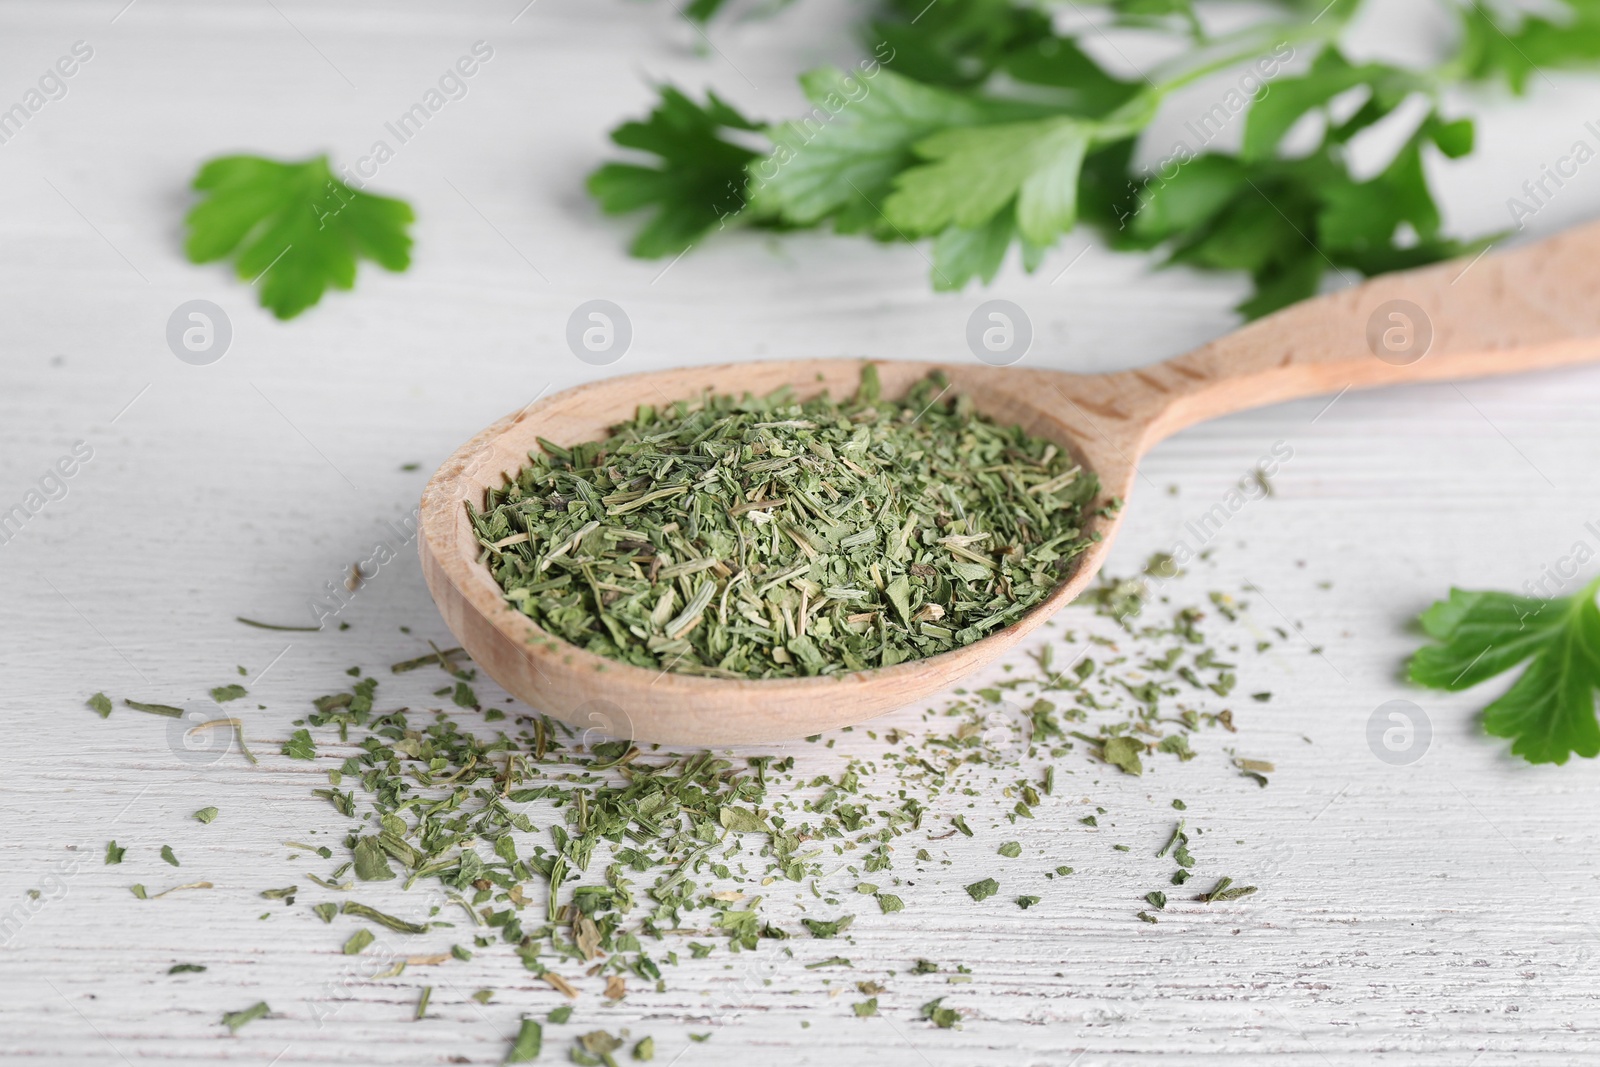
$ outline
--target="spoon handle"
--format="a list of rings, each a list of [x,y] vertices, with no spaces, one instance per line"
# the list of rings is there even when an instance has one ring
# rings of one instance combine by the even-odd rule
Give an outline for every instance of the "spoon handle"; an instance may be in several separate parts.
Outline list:
[[[1294,305],[1176,359],[1116,377],[1129,379],[1123,384],[1146,394],[1154,410],[1150,428],[1153,441],[1204,419],[1282,400],[1406,382],[1469,378],[1600,360],[1600,223],[1591,223],[1518,248],[1376,277],[1360,285]]]

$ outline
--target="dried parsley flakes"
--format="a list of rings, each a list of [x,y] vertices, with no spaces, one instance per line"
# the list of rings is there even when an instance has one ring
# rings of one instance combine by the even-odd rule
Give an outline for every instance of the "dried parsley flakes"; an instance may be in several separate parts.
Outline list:
[[[268,1015],[272,1009],[263,1001],[241,1010],[224,1014],[222,1022],[232,1033],[236,1033],[240,1028],[249,1023]]]
[[[974,902],[980,902],[994,895],[999,889],[999,883],[994,878],[987,878],[966,886],[965,890]]]
[[[597,654],[652,669],[726,677],[792,677],[883,667],[965,646],[1015,621],[1055,589],[1090,542],[1081,529],[1099,482],[1054,444],[987,419],[936,376],[920,382],[900,401],[881,401],[875,367],[866,367],[859,390],[845,402],[822,397],[798,403],[787,389],[763,398],[706,395],[657,409],[647,405],[605,440],[565,447],[546,441],[512,483],[487,493],[485,511],[468,510],[486,562],[509,602],[549,632]]]

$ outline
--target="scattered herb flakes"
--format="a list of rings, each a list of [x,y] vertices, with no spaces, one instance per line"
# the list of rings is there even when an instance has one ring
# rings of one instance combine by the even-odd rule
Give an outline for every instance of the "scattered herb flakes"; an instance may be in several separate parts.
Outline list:
[[[213,688],[209,691],[211,698],[219,704],[245,697],[249,693],[244,687],[236,683]]]
[[[126,848],[118,845],[114,839],[107,843],[104,862],[106,865],[119,864],[122,862],[126,852]]]
[[[553,1024],[563,1024],[570,1020],[573,1010],[572,1005],[561,1005],[548,1012],[547,1021]]]
[[[1189,736],[1184,733],[1173,733],[1162,738],[1157,745],[1159,751],[1177,756],[1182,762],[1186,762],[1196,757],[1197,753],[1190,747]]]
[[[596,1030],[579,1036],[577,1042],[579,1047],[571,1050],[574,1062],[608,1066],[615,1062],[611,1054],[621,1049],[624,1045],[623,1039],[602,1030]],[[578,1059],[579,1048],[591,1056],[587,1061]]]
[[[391,880],[397,875],[389,865],[387,856],[379,842],[378,838],[373,835],[359,838],[354,847],[354,870],[357,878],[364,881]]]
[[[801,920],[802,924],[809,930],[814,938],[823,939],[832,939],[851,925],[854,919],[854,915],[845,915],[836,920],[824,921],[807,918]]]
[[[186,963],[179,963],[171,966],[167,973],[170,975],[184,973],[201,973],[207,971],[207,966],[198,964]]]
[[[999,889],[999,884],[994,878],[986,878],[966,886],[965,890],[974,902],[980,902],[996,894]]]
[[[1205,903],[1233,901],[1253,894],[1258,891],[1256,886],[1234,886],[1232,877],[1222,877],[1212,890],[1198,898]]]
[[[282,900],[291,905],[298,890],[297,884],[285,887],[262,890],[259,894],[263,899]]]
[[[418,1003],[412,1019],[419,1021],[425,1017],[429,1002],[431,998],[432,986],[423,986],[420,992]]]
[[[1158,910],[1164,910],[1167,902],[1167,895],[1163,892],[1158,890],[1154,890],[1147,893],[1144,899],[1154,908]]]
[[[179,867],[180,863],[170,845],[163,845],[160,850],[160,855],[163,861],[174,867]]]
[[[853,963],[850,959],[839,956],[834,956],[825,959],[804,965],[805,969],[810,970],[820,969],[838,966],[849,967],[853,967]]]
[[[308,730],[303,728],[294,731],[284,743],[281,750],[284,755],[292,759],[303,760],[313,760],[316,755],[315,745]]]
[[[733,805],[721,807],[719,814],[719,822],[724,828],[740,832],[768,833],[767,824],[758,813]]]
[[[125,698],[123,702],[126,707],[143,712],[170,718],[183,718],[183,709],[169,705],[143,702]]]
[[[488,1004],[494,995],[494,991],[487,989],[479,989],[472,994],[471,998],[481,1004]]]
[[[530,1062],[538,1058],[542,1050],[543,1033],[541,1024],[536,1020],[524,1017],[520,1022],[519,1030],[503,1062],[509,1064]]]
[[[878,1014],[878,1001],[876,997],[873,997],[861,1002],[857,1002],[852,1005],[853,1012],[858,1018],[862,1018],[874,1016]]]
[[[291,626],[270,624],[244,617],[236,617],[236,621],[251,627],[270,631],[291,632],[320,632],[321,626]]]
[[[355,901],[348,901],[343,904],[341,909],[344,914],[367,919],[395,932],[411,934],[426,933],[431,927],[426,923],[413,923],[387,914]]]
[[[1019,842],[1013,841],[1002,843],[997,850],[999,855],[1009,858],[1015,858],[1021,855],[1021,846]]]
[[[1159,922],[1156,916],[1147,911],[1141,910],[1136,913],[1136,917],[1142,921],[1151,924],[1155,924]]]
[[[545,971],[539,976],[549,985],[564,996],[575,1000],[579,995],[578,991],[563,977],[551,971]]]
[[[639,1061],[653,1061],[655,1052],[654,1037],[646,1036],[636,1043],[632,1051],[632,1058]]]
[[[887,733],[890,779],[860,760],[802,776],[791,757],[643,750],[624,741],[585,744],[563,724],[538,716],[514,719],[515,731],[469,732],[452,721],[453,707],[425,712],[380,707],[376,678],[353,668],[348,690],[318,698],[303,724],[308,738],[327,752],[342,742],[343,763],[329,762],[327,788],[313,791],[356,825],[337,823],[342,849],[290,844],[336,863],[328,878],[305,875],[326,889],[349,890],[360,881],[391,880],[438,890],[481,951],[503,940],[531,972],[569,999],[579,990],[549,967],[564,961],[602,981],[628,974],[659,984],[664,966],[711,955],[714,946],[680,940],[678,949],[655,949],[669,933],[715,929],[734,953],[791,936],[762,906],[763,886],[803,886],[832,906],[832,894],[871,895],[885,914],[905,907],[893,860],[914,853],[921,864],[937,864],[921,839],[977,834],[963,815],[947,815],[949,831],[936,835],[926,825],[945,796],[987,797],[992,784],[997,807],[971,806],[977,816],[1015,818],[1052,801],[1035,788],[1045,766],[1070,774],[1094,773],[1103,743],[1126,732],[1156,738],[1175,720],[1198,742],[1209,727],[1234,728],[1226,713],[1205,710],[1224,662],[1201,628],[1206,614],[1186,607],[1158,619],[1155,603],[1145,605],[1137,629],[1124,618],[1107,638],[1088,620],[1096,659],[1079,658],[1059,674],[1041,652],[1039,678],[1011,677],[991,688],[1003,703],[1030,710],[1000,726],[990,717],[999,705],[984,695],[959,693],[929,714],[920,737],[898,730]],[[446,696],[478,674],[463,655],[440,650],[418,663],[450,675]],[[397,931],[422,932],[434,922],[410,923],[356,903],[345,912]],[[815,938],[838,937],[850,918],[791,920]],[[1192,862],[1181,823],[1166,845],[1184,876]],[[830,887],[823,881],[838,870],[826,856],[846,856],[850,880]],[[991,877],[967,889],[975,902],[996,894],[1000,884]],[[1020,856],[1020,841],[991,846],[1008,859]],[[321,902],[312,911],[332,923],[339,905]],[[1182,758],[1151,744],[1146,761]],[[444,959],[469,960],[475,953],[459,944]],[[692,594],[698,574],[677,582],[680,595]],[[935,973],[938,965],[920,960],[915,973]],[[1032,907],[1039,897],[1017,896],[1018,908]],[[1073,872],[1060,865],[1047,878]],[[850,966],[839,956],[825,965]]]
[[[219,814],[219,809],[214,806],[206,806],[194,812],[192,817],[203,824],[209,824],[215,820]]]
[[[960,1020],[960,1014],[956,1009],[941,1007],[944,997],[939,997],[922,1005],[920,1012],[922,1018],[931,1022],[937,1027],[943,1029],[949,1029],[957,1026]]]
[[[1269,761],[1239,757],[1234,757],[1234,764],[1240,771],[1242,776],[1252,779],[1260,786],[1264,788],[1269,784],[1267,774],[1275,772],[1275,765]]]
[[[1143,764],[1140,757],[1146,752],[1146,745],[1136,738],[1125,735],[1107,737],[1102,743],[1101,752],[1105,761],[1118,767],[1126,773],[1138,776],[1143,774]]]
[[[231,1033],[235,1033],[244,1026],[256,1020],[267,1016],[271,1010],[266,1002],[262,1001],[242,1010],[225,1013],[222,1019],[223,1024],[227,1026]]]
[[[640,411],[605,440],[564,447],[547,441],[510,485],[488,490],[484,510],[467,509],[487,564],[510,604],[554,636],[605,657],[649,668],[735,679],[833,674],[884,666],[954,650],[1012,623],[1051,593],[1091,541],[1080,532],[1099,482],[1053,444],[990,421],[937,377],[922,381],[896,402],[881,399],[876,368],[866,363],[858,392],[843,402],[824,396],[798,403],[784,391],[765,398],[704,396]]]
[[[355,955],[360,953],[374,942],[375,937],[371,931],[363,927],[356,930],[344,943],[342,950],[344,955]]]
[[[465,649],[458,647],[440,650],[434,645],[435,651],[425,655],[392,664],[390,668],[392,673],[399,674],[425,667],[438,666],[447,672],[455,671],[454,661],[465,657]]]
[[[103,719],[108,718],[112,710],[112,703],[103,692],[97,692],[86,701],[86,705]]]

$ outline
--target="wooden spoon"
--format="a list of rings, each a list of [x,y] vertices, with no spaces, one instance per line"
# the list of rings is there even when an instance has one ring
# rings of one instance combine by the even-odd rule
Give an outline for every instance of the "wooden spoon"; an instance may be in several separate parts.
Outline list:
[[[897,396],[931,371],[940,370],[987,415],[1058,443],[1100,476],[1106,498],[1132,496],[1138,459],[1156,442],[1197,421],[1285,399],[1395,383],[1468,378],[1600,359],[1600,223],[1508,252],[1379,277],[1344,291],[1300,303],[1175,359],[1132,371],[1094,375],[960,363],[877,362],[885,396]],[[691,397],[701,392],[765,394],[787,383],[801,396],[850,394],[859,382],[861,360],[807,360],[719,365],[612,378],[554,394],[494,423],[450,457],[432,478],[422,498],[420,552],[424,576],[446,622],[476,664],[505,689],[546,714],[598,733],[646,741],[703,745],[775,741],[860,722],[942,690],[1007,651],[1082,591],[1102,566],[1126,509],[1092,523],[1101,540],[1082,556],[1069,580],[1015,624],[961,649],[885,668],[823,677],[727,680],[643,669],[600,657],[548,634],[508,604],[484,565],[463,504],[483,505],[485,490],[520,470],[539,436],[566,444],[598,439],[640,406]]]

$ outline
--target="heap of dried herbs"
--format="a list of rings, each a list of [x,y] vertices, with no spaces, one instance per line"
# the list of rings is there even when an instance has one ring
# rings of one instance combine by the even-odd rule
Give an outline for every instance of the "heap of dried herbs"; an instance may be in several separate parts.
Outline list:
[[[888,666],[967,645],[1013,622],[1051,592],[1090,542],[1081,528],[1099,482],[1053,444],[985,418],[938,377],[923,380],[899,401],[881,400],[876,370],[868,364],[853,398],[796,401],[787,389],[763,398],[706,395],[658,409],[646,406],[605,440],[565,447],[546,440],[512,483],[488,493],[484,512],[468,508],[487,563],[510,602],[550,633],[600,655],[647,668],[717,676],[758,678],[825,674]]]

